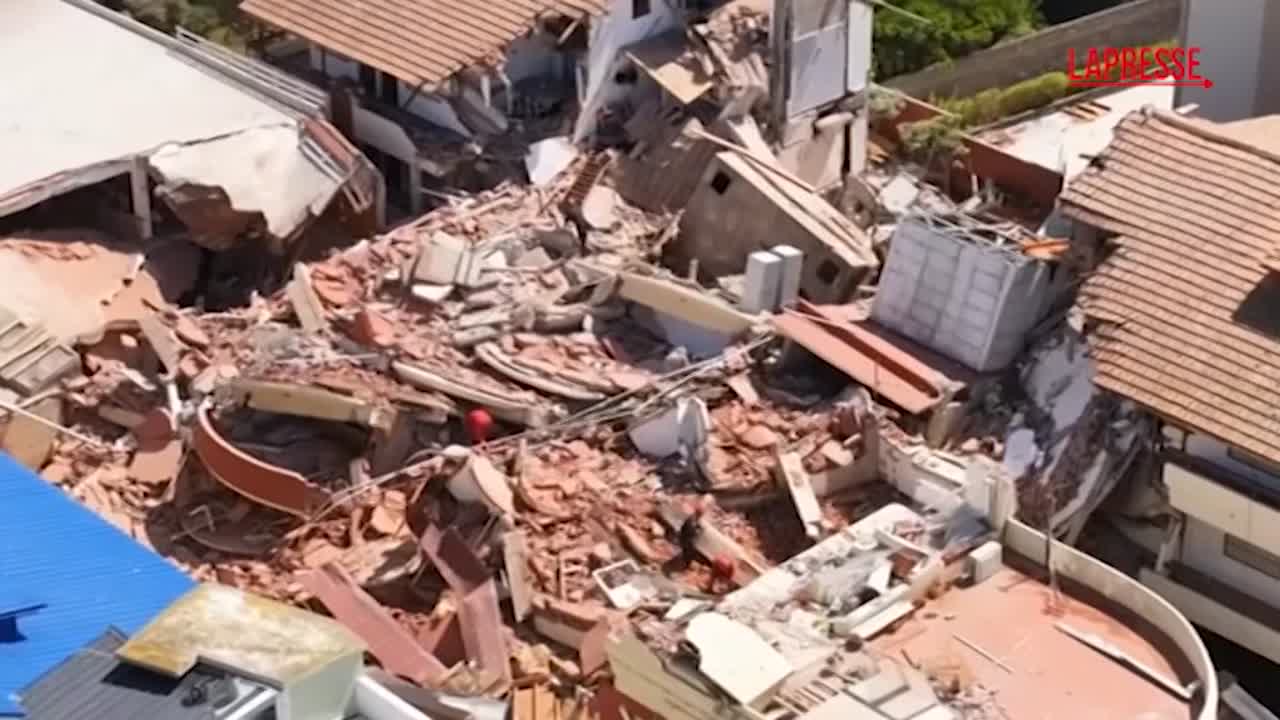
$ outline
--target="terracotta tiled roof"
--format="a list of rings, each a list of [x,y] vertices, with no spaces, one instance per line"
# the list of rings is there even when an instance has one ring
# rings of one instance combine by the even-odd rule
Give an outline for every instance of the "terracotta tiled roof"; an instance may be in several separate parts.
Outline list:
[[[1272,461],[1280,462],[1280,339],[1276,311],[1280,282],[1265,266],[1280,241],[1280,158],[1240,141],[1213,124],[1161,112],[1135,112],[1118,125],[1113,141],[1096,164],[1072,182],[1060,199],[1066,214],[1116,235],[1116,249],[1084,283],[1079,301],[1087,316],[1101,325],[1092,337],[1099,385],[1137,402],[1178,425],[1207,434]]]
[[[508,44],[532,29],[540,17],[557,14],[573,17],[603,14],[608,4],[603,0],[242,0],[241,9],[252,16],[347,57],[386,72],[413,86],[424,83],[430,88],[461,70],[478,63],[497,63]]]

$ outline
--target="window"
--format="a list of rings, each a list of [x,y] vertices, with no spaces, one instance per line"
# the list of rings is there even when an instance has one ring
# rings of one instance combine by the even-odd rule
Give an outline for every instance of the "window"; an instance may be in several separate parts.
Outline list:
[[[633,19],[640,19],[650,14],[651,10],[651,0],[632,0],[633,6]]]
[[[1259,456],[1245,450],[1230,447],[1226,450],[1229,458],[1235,461],[1246,465],[1256,470],[1275,476],[1280,477],[1280,467],[1273,463]]]
[[[817,269],[817,276],[820,281],[828,285],[832,284],[836,279],[839,273],[839,268],[831,259],[824,259]]]
[[[380,98],[382,102],[394,107],[399,104],[399,95],[398,80],[393,76],[385,72],[380,72]]]
[[[634,66],[628,66],[615,73],[614,83],[620,85],[632,85],[638,83],[638,72]]]
[[[723,172],[716,172],[711,182],[712,189],[718,194],[723,195],[730,185],[731,183],[731,178]]]
[[[358,72],[360,84],[367,98],[372,98],[376,97],[377,89],[378,71],[375,69],[362,63],[359,66],[359,72]]]
[[[1230,535],[1226,535],[1224,541],[1223,554],[1229,558],[1276,579],[1280,580],[1280,557],[1262,548]]]

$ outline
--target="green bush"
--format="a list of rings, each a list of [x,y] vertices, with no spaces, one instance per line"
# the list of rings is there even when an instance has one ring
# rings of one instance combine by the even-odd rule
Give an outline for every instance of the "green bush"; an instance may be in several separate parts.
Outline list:
[[[1067,73],[1060,71],[1052,71],[1007,87],[988,89],[966,98],[931,99],[932,103],[960,117],[965,128],[988,124],[1021,113],[1040,108],[1067,97],[1092,89],[1088,87],[1070,85]],[[1109,81],[1119,79],[1121,70],[1117,67],[1108,76]],[[1174,42],[1168,41],[1153,45],[1153,47],[1174,47]],[[1077,74],[1083,74],[1084,67],[1077,69]]]
[[[239,0],[123,0],[115,4],[120,5],[133,17],[169,35],[180,26],[196,34],[237,49],[244,49],[253,23],[237,9]]]
[[[875,9],[873,40],[873,69],[875,77],[883,79],[916,71],[935,63],[956,59],[1006,40],[1033,32],[1042,24],[1037,7],[1039,0],[895,0],[893,5],[931,21],[927,24],[884,8]]]
[[[962,155],[967,151],[964,141],[964,120],[956,115],[941,115],[925,120],[903,124],[899,129],[904,146],[910,155],[920,161],[929,163],[938,155],[954,157]]]

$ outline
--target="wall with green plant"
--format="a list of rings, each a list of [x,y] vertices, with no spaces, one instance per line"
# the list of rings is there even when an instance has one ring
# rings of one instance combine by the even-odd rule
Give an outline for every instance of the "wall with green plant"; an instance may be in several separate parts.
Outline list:
[[[960,117],[964,127],[972,127],[988,124],[1024,112],[1040,108],[1067,97],[1091,89],[1087,87],[1071,86],[1066,72],[1054,71],[1002,88],[994,88],[966,98],[930,99],[931,103]],[[1119,79],[1121,70],[1117,68],[1108,75],[1109,80]],[[1173,41],[1166,41],[1153,47],[1174,47]],[[1077,75],[1084,73],[1084,66],[1077,69]]]

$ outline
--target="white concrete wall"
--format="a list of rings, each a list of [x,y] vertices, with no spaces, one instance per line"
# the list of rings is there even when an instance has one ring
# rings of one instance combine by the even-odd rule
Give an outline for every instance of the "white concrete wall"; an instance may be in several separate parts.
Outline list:
[[[1280,580],[1257,570],[1224,554],[1225,532],[1191,516],[1186,516],[1180,561],[1187,566],[1238,590],[1271,604],[1275,604],[1280,596]]]
[[[1187,454],[1211,463],[1227,471],[1249,479],[1267,487],[1280,491],[1280,476],[1268,472],[1253,465],[1236,459],[1228,454],[1228,445],[1216,439],[1199,433],[1187,433],[1182,448]]]
[[[1048,285],[1048,271],[1045,265],[1005,251],[955,238],[946,230],[935,228],[916,220],[906,220],[896,228],[873,308],[873,319],[981,372],[1005,368],[1021,349],[1026,333],[1042,311]]]
[[[367,675],[363,674],[356,681],[354,692],[348,713],[353,715],[358,713],[369,720],[430,720],[427,716]]]
[[[333,720],[343,716],[351,701],[357,677],[362,674],[363,654],[357,652],[334,661],[325,667],[305,677],[291,680],[287,686],[280,691],[276,701],[276,713],[278,720]]]
[[[850,3],[848,40],[849,46],[847,75],[846,76],[847,90],[851,93],[862,92],[870,81],[872,62],[874,13],[873,6],[860,0],[855,0]]]
[[[1180,45],[1185,48],[1200,47],[1198,73],[1214,82],[1212,87],[1178,87],[1175,104],[1199,103],[1198,115],[1220,122],[1254,117],[1259,92],[1273,93],[1275,88],[1260,89],[1259,84],[1260,57],[1266,40],[1273,45],[1280,45],[1280,37],[1265,38],[1264,31],[1267,4],[1278,5],[1272,0],[1184,0],[1184,36]]]
[[[867,166],[867,161],[869,130],[869,112],[865,109],[855,113],[855,118],[848,130],[849,134],[850,174],[859,175],[865,171]]]
[[[1216,671],[1207,650],[1195,629],[1180,611],[1159,595],[1123,573],[1068,545],[1055,541],[1050,556],[1057,572],[1127,609],[1155,627],[1181,652],[1201,683],[1204,702],[1196,716],[1197,720],[1218,720],[1219,692]],[[1044,558],[1047,537],[1012,517],[1005,524],[1001,536],[1002,544],[1025,558],[1038,561]]]
[[[588,85],[582,93],[582,108],[574,130],[574,142],[580,141],[594,131],[599,110],[626,95],[632,86],[615,84],[614,76],[625,62],[619,52],[624,48],[639,41],[679,27],[682,22],[682,12],[674,0],[650,0],[650,13],[638,19],[633,18],[633,0],[612,0],[609,12],[593,21],[589,35],[589,47],[585,62]]]
[[[356,107],[354,114],[354,129],[357,140],[390,155],[411,166],[417,164],[417,148],[403,128],[394,122],[361,107]]]
[[[1200,626],[1206,628],[1239,645],[1275,662],[1280,662],[1280,634],[1273,629],[1209,597],[1176,582],[1147,568],[1140,570],[1141,582],[1175,605],[1190,620]]]
[[[441,127],[457,132],[467,137],[471,135],[469,129],[463,124],[450,104],[443,98],[438,95],[423,91],[414,95],[414,86],[397,79],[398,86],[397,91],[400,103],[404,104],[413,95],[413,100],[403,109],[416,116]],[[359,64],[331,50],[312,45],[309,52],[312,68],[332,79],[348,79],[358,84],[360,81]]]

